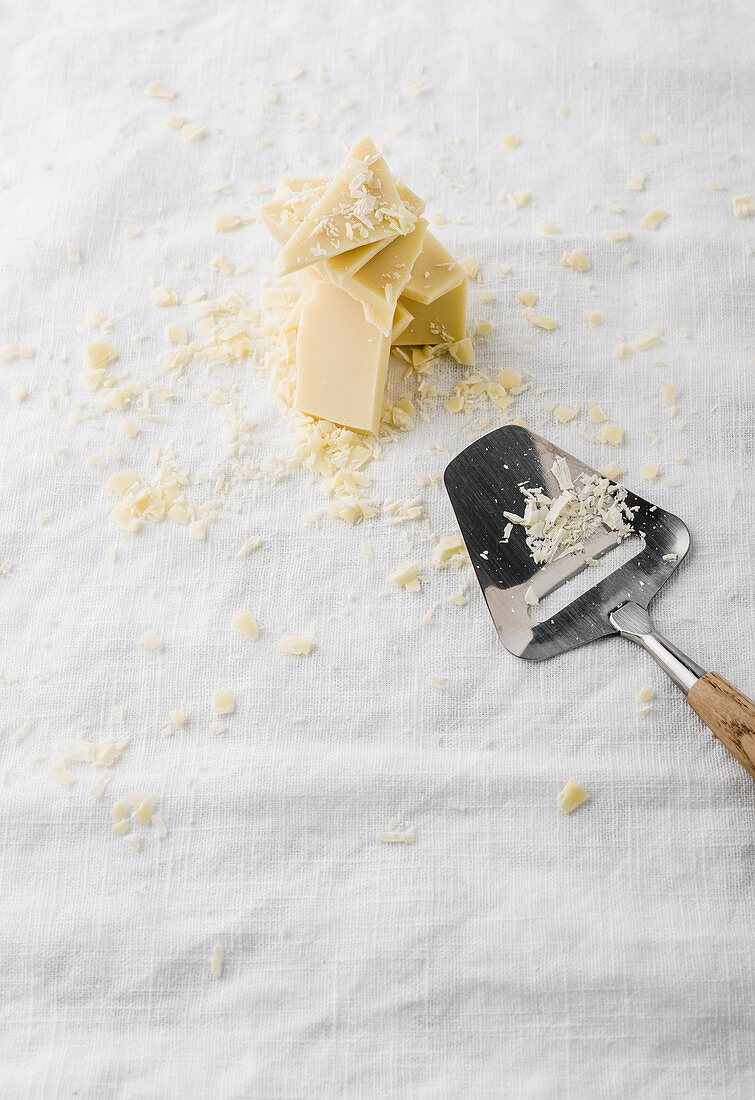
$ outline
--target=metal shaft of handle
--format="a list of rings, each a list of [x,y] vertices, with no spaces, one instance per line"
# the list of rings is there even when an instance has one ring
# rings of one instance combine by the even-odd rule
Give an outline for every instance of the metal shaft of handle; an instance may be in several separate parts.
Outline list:
[[[679,649],[656,632],[646,610],[638,605],[630,602],[621,606],[609,615],[610,621],[622,637],[630,639],[646,650],[675,683],[686,695],[694,685],[706,672]]]

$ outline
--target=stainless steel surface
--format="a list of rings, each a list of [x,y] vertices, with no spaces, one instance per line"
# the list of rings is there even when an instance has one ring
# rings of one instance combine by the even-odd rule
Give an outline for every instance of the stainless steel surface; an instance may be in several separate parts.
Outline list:
[[[698,680],[705,675],[705,670],[655,630],[646,610],[634,603],[627,603],[609,615],[609,619],[621,636],[632,640],[645,649],[686,695]]]
[[[531,660],[543,659],[619,631],[609,618],[621,605],[632,602],[644,610],[686,554],[691,540],[685,524],[674,515],[627,491],[627,503],[634,511],[634,527],[643,542],[637,555],[544,622],[533,622],[523,595],[531,585],[540,599],[588,567],[583,556],[575,554],[542,566],[533,562],[523,527],[515,525],[507,543],[501,542],[506,522],[503,511],[522,513],[524,502],[519,486],[541,487],[553,497],[560,491],[550,470],[556,456],[566,458],[572,477],[596,471],[533,432],[514,424],[493,431],[470,445],[447,466],[445,484],[479,582],[502,644],[513,654]],[[586,555],[596,559],[618,544],[618,537],[604,532],[585,542]]]

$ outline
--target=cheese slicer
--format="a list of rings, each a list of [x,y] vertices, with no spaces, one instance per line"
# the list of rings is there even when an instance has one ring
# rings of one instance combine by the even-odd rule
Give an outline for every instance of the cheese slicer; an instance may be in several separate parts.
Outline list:
[[[501,642],[513,655],[529,660],[543,660],[614,633],[635,642],[649,653],[685,695],[692,709],[755,779],[755,704],[717,673],[706,671],[654,629],[646,608],[684,558],[691,544],[688,528],[678,517],[625,489],[632,531],[642,542],[639,553],[550,617],[537,622],[531,615],[534,606],[616,546],[624,536],[601,525],[581,542],[581,550],[556,553],[543,565],[534,560],[526,526],[508,521],[505,512],[521,517],[525,503],[522,489],[539,489],[555,500],[563,491],[553,468],[556,459],[564,459],[572,482],[601,474],[525,427],[510,424],[489,433],[468,446],[446,467],[444,480],[466,547]]]

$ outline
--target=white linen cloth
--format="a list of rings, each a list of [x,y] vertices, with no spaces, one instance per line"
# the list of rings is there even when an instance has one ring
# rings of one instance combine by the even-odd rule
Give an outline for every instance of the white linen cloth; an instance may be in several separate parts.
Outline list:
[[[84,398],[81,320],[93,308],[112,318],[118,369],[171,384],[159,365],[164,325],[187,312],[150,305],[149,278],[187,293],[199,282],[213,295],[236,286],[256,301],[276,250],[260,225],[215,235],[214,214],[254,210],[253,184],[337,168],[349,144],[364,132],[385,143],[389,162],[447,221],[435,230],[457,256],[478,259],[483,279],[470,285],[470,318],[493,320],[495,332],[478,342],[479,367],[530,371],[533,387],[511,410],[590,462],[626,464],[628,484],[642,492],[641,465],[654,461],[664,474],[644,491],[691,526],[694,550],[654,605],[659,628],[695,657],[753,693],[753,345],[751,277],[754,222],[733,217],[731,197],[752,191],[752,15],[746,3],[393,3],[382,4],[29,2],[3,9],[1,343],[34,345],[36,357],[2,363],[1,559],[15,564],[0,580],[2,693],[0,1094],[5,1098],[224,1098],[751,1097],[755,1089],[754,786],[645,655],[616,638],[540,665],[516,661],[500,647],[474,582],[462,609],[445,601],[463,582],[456,571],[430,575],[421,596],[387,589],[386,573],[404,558],[429,558],[410,525],[302,523],[328,501],[304,473],[233,496],[204,544],[166,523],[123,542],[108,520],[107,476],[126,465],[149,471],[148,446],[170,444],[194,473],[223,461],[222,422],[201,366],[192,365],[164,424],[144,423],[135,441],[121,434],[122,414],[103,414],[99,428],[69,423],[75,402]],[[417,484],[498,419],[494,409],[456,418],[439,406],[430,420],[389,445],[370,469],[376,497],[422,497],[438,536],[455,526],[443,489]],[[46,778],[47,756],[82,729],[90,738],[131,737],[104,800],[94,801],[85,764],[70,792]],[[291,443],[263,376],[243,363],[221,375],[250,410],[259,462]],[[137,854],[109,831],[111,802],[131,789],[159,792],[167,839],[148,834]],[[548,400],[586,407],[593,397],[628,436],[614,452],[552,421]],[[528,327],[513,295],[530,287],[560,327],[551,335]],[[572,774],[587,786],[591,800],[570,818],[555,811],[555,794]],[[318,641],[312,658],[296,660],[275,651],[279,634],[312,630]],[[212,691],[233,688],[237,707],[222,737],[210,733]],[[658,323],[664,332],[656,349],[615,362],[612,349]],[[190,145],[163,123],[173,113],[208,127],[205,140]],[[248,643],[229,626],[240,607],[261,619],[263,637]],[[415,846],[383,845],[375,837],[392,823],[415,825]],[[562,251],[582,247],[593,261],[588,277],[558,266]],[[184,703],[191,717],[170,739],[159,734],[169,710]],[[237,278],[209,271],[217,253],[253,268]],[[502,191],[530,190],[533,202],[518,212],[496,198]],[[86,463],[110,445],[125,456],[102,471]],[[180,93],[172,102],[143,95],[155,79]],[[659,395],[662,382],[679,388],[677,420]],[[655,233],[638,223],[655,206],[670,213]],[[265,547],[240,561],[235,550],[254,532]],[[658,694],[641,721],[636,693],[647,684]],[[136,644],[147,629],[165,643],[158,655]],[[626,225],[632,240],[611,244],[601,232]],[[222,979],[210,975],[214,945],[226,956]],[[648,176],[643,192],[626,190],[632,168]],[[439,374],[447,390],[462,369],[444,364]],[[605,313],[601,328],[586,327],[583,310]],[[414,392],[394,366],[392,393]],[[536,232],[540,218],[560,228],[552,240]],[[234,191],[212,198],[211,187],[229,180]],[[11,734],[28,719],[32,732],[17,743]]]

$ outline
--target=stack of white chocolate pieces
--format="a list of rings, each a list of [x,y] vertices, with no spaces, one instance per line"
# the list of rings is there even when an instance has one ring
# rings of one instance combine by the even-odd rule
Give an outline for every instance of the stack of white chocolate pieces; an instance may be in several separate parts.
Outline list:
[[[294,403],[296,410],[354,429],[378,433],[391,347],[454,347],[466,338],[466,272],[427,230],[422,200],[394,178],[370,138],[362,138],[353,148],[335,178],[283,178],[274,199],[260,209],[261,220],[282,247],[276,266],[277,275],[296,274],[302,294],[286,327],[296,329],[297,384]]]

